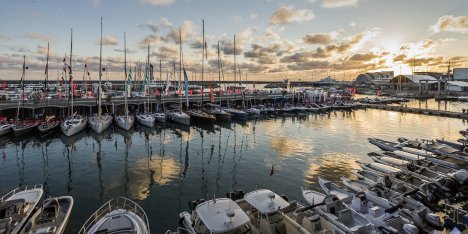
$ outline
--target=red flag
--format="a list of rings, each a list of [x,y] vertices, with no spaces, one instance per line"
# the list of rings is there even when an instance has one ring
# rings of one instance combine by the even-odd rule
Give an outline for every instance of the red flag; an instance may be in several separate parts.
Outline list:
[[[62,86],[64,82],[64,79],[62,75],[60,82],[60,86]]]
[[[155,96],[159,96],[159,89],[156,89],[155,92]]]
[[[255,82],[253,82],[253,86],[254,90],[256,87],[255,86]]]
[[[2,84],[3,89],[6,89],[7,88],[7,84],[6,81],[3,81],[3,86]]]
[[[223,92],[221,88],[219,91],[219,96],[222,96]]]
[[[248,96],[250,91],[249,89],[245,89],[247,90],[245,91]]]
[[[274,164],[272,164],[271,170],[269,176],[272,176],[274,173]]]
[[[170,93],[170,89],[168,89],[167,92],[167,96],[168,96],[172,95]]]
[[[229,89],[228,92],[229,95],[232,95],[233,93],[232,89]]]
[[[77,86],[77,82],[75,81],[73,84],[73,91],[75,91]]]
[[[178,90],[178,95],[181,95],[181,89]]]
[[[200,93],[202,96],[203,92],[203,89],[201,87],[200,89]]]
[[[240,95],[241,94],[241,90],[239,89],[237,89],[237,93]]]
[[[189,95],[192,95],[193,94],[193,90],[191,88],[189,91]]]
[[[210,86],[210,100],[213,104],[214,102],[214,95],[213,90]]]

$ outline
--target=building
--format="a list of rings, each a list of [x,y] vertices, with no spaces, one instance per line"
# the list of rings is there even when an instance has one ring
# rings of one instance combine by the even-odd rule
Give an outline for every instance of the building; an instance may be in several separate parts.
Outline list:
[[[454,80],[457,81],[468,81],[468,68],[454,68],[453,71]]]
[[[394,72],[392,71],[384,71],[380,72],[368,73],[359,74],[355,80],[355,84],[358,85],[384,85],[388,83],[393,77],[394,79]]]
[[[468,82],[458,80],[456,81],[447,81],[447,87],[448,91],[453,92],[457,92],[468,91]]]
[[[399,89],[404,90],[417,90],[421,91],[426,90],[437,90],[438,86],[438,80],[435,78],[431,76],[427,75],[398,75],[389,81],[389,86],[394,89],[397,90]]]

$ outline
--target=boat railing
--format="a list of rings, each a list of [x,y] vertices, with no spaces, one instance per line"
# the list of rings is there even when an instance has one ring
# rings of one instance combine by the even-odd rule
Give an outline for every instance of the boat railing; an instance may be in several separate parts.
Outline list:
[[[9,192],[0,198],[0,202],[2,202],[8,198],[14,195],[19,192],[27,190],[38,189],[42,189],[43,187],[43,185],[41,184],[34,184],[36,185],[23,186],[15,189]]]
[[[93,214],[90,217],[81,228],[79,232],[80,234],[84,234],[88,232],[97,222],[107,214],[115,210],[119,209],[123,209],[133,213],[142,219],[148,231],[148,234],[150,233],[150,229],[148,220],[147,216],[145,212],[138,204],[127,198],[123,197],[117,197],[110,200],[103,205]]]
[[[445,204],[444,207],[445,212],[449,218],[455,221],[455,222],[462,223],[463,221],[464,215],[465,217],[468,213],[467,211],[464,211],[464,210],[453,206],[449,204]]]

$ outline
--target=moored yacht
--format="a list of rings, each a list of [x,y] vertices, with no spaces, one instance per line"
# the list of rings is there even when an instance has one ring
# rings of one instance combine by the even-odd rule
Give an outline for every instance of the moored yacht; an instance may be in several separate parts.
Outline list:
[[[122,128],[123,129],[128,131],[134,124],[135,120],[135,116],[132,114],[128,114],[126,115],[120,115],[116,117],[115,116],[115,121],[118,127]]]
[[[144,126],[152,128],[153,127],[155,122],[155,118],[150,114],[146,113],[139,113],[135,115],[138,122]]]
[[[250,220],[246,213],[233,201],[228,198],[218,198],[213,200],[203,201],[205,200],[190,202],[191,213],[185,211],[180,214],[181,224],[186,231],[191,234],[227,233],[256,233],[251,228]]]
[[[90,217],[80,229],[79,234],[109,233],[123,233],[146,234],[150,233],[149,223],[145,211],[137,204],[131,200],[123,197],[116,197],[107,202],[97,210]]]
[[[86,116],[82,116],[76,114],[69,117],[62,122],[60,126],[63,133],[68,137],[72,136],[85,129],[88,122],[88,118]]]
[[[43,190],[42,185],[35,185],[33,186],[29,186],[17,188],[0,197],[0,233],[19,233],[20,229],[22,228],[33,211],[41,198],[43,194]]]
[[[186,113],[182,111],[178,110],[174,110],[169,112],[168,117],[170,120],[174,122],[185,126],[189,126],[191,117]]]
[[[31,217],[28,222],[21,231],[21,234],[29,233],[30,234],[43,233],[60,234],[64,233],[66,227],[74,204],[74,199],[70,196],[63,196],[59,197],[49,198],[43,202],[43,206],[36,211]]]
[[[98,114],[89,118],[89,124],[92,130],[96,132],[96,133],[100,133],[109,128],[112,123],[113,118],[111,115],[107,114],[101,115],[103,114]]]

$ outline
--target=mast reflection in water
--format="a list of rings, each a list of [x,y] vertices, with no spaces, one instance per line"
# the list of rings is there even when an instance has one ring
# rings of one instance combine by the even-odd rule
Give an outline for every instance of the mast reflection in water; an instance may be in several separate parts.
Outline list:
[[[152,232],[159,233],[177,226],[179,212],[186,210],[188,201],[200,198],[210,199],[214,196],[221,197],[234,189],[250,190],[265,187],[295,199],[301,199],[300,186],[317,187],[317,177],[322,176],[337,182],[340,176],[349,175],[352,169],[357,168],[354,160],[369,160],[365,153],[378,150],[366,141],[371,136],[392,140],[400,136],[411,138],[443,138],[453,140],[458,139],[458,131],[467,127],[461,120],[374,110],[359,110],[352,112],[332,112],[328,114],[281,117],[271,117],[239,123],[226,123],[209,126],[200,125],[188,127],[171,124],[159,124],[152,129],[136,125],[129,133],[114,127],[98,135],[88,130],[69,138],[57,134],[46,138],[27,136],[12,140],[10,135],[0,138],[0,145],[3,156],[0,162],[0,194],[4,193],[18,186],[38,183],[43,184],[46,196],[73,195],[76,204],[66,233],[76,233],[87,217],[105,201],[116,196],[125,196],[138,202],[145,210],[151,223]],[[271,164],[275,164],[275,175],[269,176]]]

